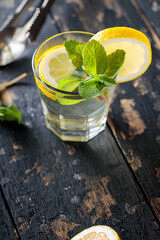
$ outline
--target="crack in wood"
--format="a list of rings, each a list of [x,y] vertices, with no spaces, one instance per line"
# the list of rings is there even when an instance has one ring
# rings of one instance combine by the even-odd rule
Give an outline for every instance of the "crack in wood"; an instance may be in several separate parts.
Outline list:
[[[137,2],[136,0],[131,0],[131,1],[133,5],[137,10],[141,16],[144,21],[144,22],[147,26],[151,33],[153,39],[155,43],[155,48],[159,50],[160,50],[160,39],[156,32],[149,21],[148,18],[141,7]]]
[[[160,197],[155,197],[157,198],[151,198],[151,204],[155,211],[157,215],[157,216],[159,219],[160,221]]]
[[[16,235],[17,239],[21,240],[21,238],[16,224],[14,220],[14,216],[13,218],[12,213],[7,201],[7,200],[4,194],[2,187],[0,185],[0,190],[2,197],[4,201],[4,204],[9,216],[14,228],[14,232]]]
[[[109,110],[109,114],[107,118],[107,121],[111,129],[111,131],[115,138],[117,139],[117,135],[116,132],[113,121],[111,116],[112,114],[112,110],[111,107]]]
[[[125,139],[126,141],[126,137],[123,131],[121,129],[120,134],[124,141]]]
[[[142,163],[140,157],[138,156],[132,156],[132,158],[129,158],[127,155],[126,157],[127,159],[130,164],[132,169],[134,170],[132,171],[137,171],[138,169],[142,167]]]

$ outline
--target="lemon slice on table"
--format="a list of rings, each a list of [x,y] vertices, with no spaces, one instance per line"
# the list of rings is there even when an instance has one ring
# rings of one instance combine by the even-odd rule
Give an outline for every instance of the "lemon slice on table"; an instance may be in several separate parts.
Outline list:
[[[132,28],[124,27],[116,27],[112,28],[109,28],[101,31],[94,35],[92,38],[100,42],[104,47],[108,56],[110,54],[113,52],[118,49],[123,49],[126,53],[125,60],[120,70],[116,79],[116,83],[126,82],[134,79],[141,75],[146,71],[149,66],[151,62],[152,57],[151,46],[149,39],[141,32]]]
[[[61,46],[59,47],[54,48],[56,47],[51,48],[44,53],[41,59],[39,66],[39,74],[43,81],[52,86],[56,88],[57,88],[59,81],[64,78],[68,78],[72,73],[75,69],[70,60],[64,46]]]
[[[120,240],[120,239],[117,233],[111,228],[107,226],[102,225],[98,225],[96,226],[91,227],[87,229],[86,229],[75,236],[70,240]]]

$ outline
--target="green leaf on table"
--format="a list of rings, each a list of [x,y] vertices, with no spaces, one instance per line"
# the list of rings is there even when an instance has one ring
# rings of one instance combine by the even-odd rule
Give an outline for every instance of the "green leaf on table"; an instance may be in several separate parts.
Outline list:
[[[99,74],[103,74],[105,71],[107,67],[107,57],[106,52],[104,48],[99,42],[95,40],[90,40],[85,46],[83,52],[83,63],[85,70],[87,73],[92,75]]]
[[[74,40],[66,40],[64,43],[64,45],[69,57],[71,60],[73,65],[77,68],[82,71],[85,71],[82,68],[83,63],[82,54],[84,46],[84,45]]]
[[[78,89],[77,89],[80,83],[81,82],[77,79],[71,78],[69,79],[63,79],[59,82],[57,90],[58,89],[64,91],[70,92],[74,93],[73,92],[77,93],[77,95],[75,96],[69,94],[69,93],[67,94],[59,92],[56,93],[56,97],[58,102],[63,105],[72,105],[84,100],[79,97],[78,98]],[[77,98],[79,99],[76,99]]]
[[[125,59],[125,54],[126,54],[124,50],[120,49],[117,49],[116,51],[111,54],[107,56],[107,67],[105,73],[108,77],[110,77],[114,78],[117,74],[119,70],[123,64]]]
[[[0,104],[0,121],[17,121],[20,125],[22,118],[21,113],[19,109],[14,105],[13,104],[7,107],[7,108],[2,106],[1,101]]]

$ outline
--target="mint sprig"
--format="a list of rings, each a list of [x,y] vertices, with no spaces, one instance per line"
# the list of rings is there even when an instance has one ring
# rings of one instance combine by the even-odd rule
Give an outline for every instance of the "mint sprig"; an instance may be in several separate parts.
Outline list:
[[[62,79],[58,85],[58,89],[61,90],[71,92],[77,92],[84,99],[89,99],[94,98],[100,94],[104,88],[108,88],[108,89],[116,84],[115,80],[116,74],[117,76],[119,70],[123,64],[125,59],[125,51],[121,49],[117,49],[116,51],[111,54],[107,56],[106,52],[103,46],[99,42],[95,40],[91,40],[85,45],[74,40],[68,40],[63,43],[67,51],[68,55],[71,60],[73,65],[81,71],[86,73],[86,79],[79,79],[74,77],[69,79]],[[71,96],[68,98],[65,94],[61,93],[57,93],[57,99],[61,104],[66,105],[76,104],[78,102],[82,101],[82,99],[78,100],[71,100]]]
[[[96,97],[101,92],[104,87],[108,87],[107,88],[111,87],[116,84],[114,79],[109,78],[105,75],[104,74],[100,74],[98,75],[92,75],[86,78],[85,80],[81,81],[78,87],[78,91],[81,96],[85,99],[90,99]]]
[[[3,107],[0,101],[0,121],[17,121],[20,125],[22,117],[21,114],[20,110],[14,105],[12,104],[7,107]]]
[[[84,83],[86,84],[81,84],[81,82],[78,88],[78,91],[81,96],[85,99],[90,99],[96,97],[100,93],[104,86],[104,84],[97,81],[98,82],[91,81],[89,82]]]

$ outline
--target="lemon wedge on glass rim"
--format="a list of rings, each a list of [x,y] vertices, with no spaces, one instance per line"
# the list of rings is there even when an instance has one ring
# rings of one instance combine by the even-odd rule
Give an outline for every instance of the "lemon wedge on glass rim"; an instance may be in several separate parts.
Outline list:
[[[101,31],[95,34],[91,39],[94,39],[100,42],[104,47],[106,51],[107,55],[108,55],[117,50],[118,49],[122,49],[126,52],[125,59],[124,63],[120,69],[118,74],[116,78],[116,82],[119,83],[126,82],[134,79],[138,77],[144,73],[146,71],[150,64],[152,59],[152,55],[151,46],[150,42],[146,35],[139,31],[135,29],[126,27],[112,27],[114,28],[109,28]]]
[[[118,235],[115,230],[114,231],[111,227],[103,225],[96,225],[98,226],[93,226],[91,227],[86,229],[75,236],[70,240],[120,240],[119,236]]]
[[[127,82],[136,78],[143,74],[147,69],[151,63],[152,57],[151,45],[149,40],[146,35],[139,31],[132,28],[124,27],[112,27],[114,28],[109,28],[101,31],[95,34],[90,40],[94,39],[100,42],[104,47],[108,56],[110,54],[118,49],[123,49],[126,53],[124,62],[117,75],[116,80],[117,83]],[[39,66],[39,74],[43,81],[49,85],[53,87],[57,88],[58,84],[60,80],[65,78],[69,78],[75,69],[69,58],[66,50],[65,49],[64,45],[58,45],[47,50],[43,55],[40,61]],[[44,93],[51,98],[53,98],[52,94],[46,91],[42,84],[38,83],[39,87],[42,91]],[[56,96],[53,97],[56,99]]]

